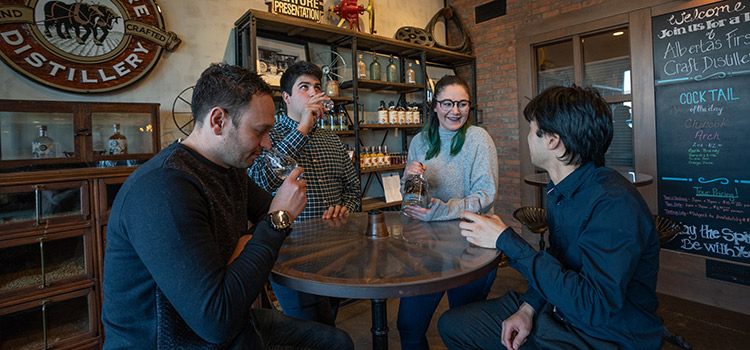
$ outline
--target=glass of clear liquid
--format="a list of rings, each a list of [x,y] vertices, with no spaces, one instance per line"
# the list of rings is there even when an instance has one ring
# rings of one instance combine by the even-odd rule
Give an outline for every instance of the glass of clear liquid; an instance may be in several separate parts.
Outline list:
[[[276,149],[270,149],[263,152],[262,157],[265,158],[268,165],[274,174],[281,179],[285,180],[287,176],[291,173],[293,169],[297,167],[297,163],[295,159],[282,153]]]
[[[322,106],[325,111],[329,111],[333,109],[335,104],[333,103],[335,102],[330,99],[326,99],[322,101]]]
[[[472,213],[480,215],[485,214],[479,198],[474,196],[463,198],[464,210]],[[462,218],[462,221],[472,222],[471,220]]]

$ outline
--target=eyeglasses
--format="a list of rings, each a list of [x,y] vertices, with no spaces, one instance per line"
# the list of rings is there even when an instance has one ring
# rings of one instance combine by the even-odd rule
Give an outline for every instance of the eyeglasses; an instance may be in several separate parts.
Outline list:
[[[457,104],[459,110],[462,111],[468,110],[471,104],[470,101],[466,100],[455,101],[448,99],[443,99],[445,100],[441,100],[437,101],[438,105],[442,111],[448,111],[452,110]]]

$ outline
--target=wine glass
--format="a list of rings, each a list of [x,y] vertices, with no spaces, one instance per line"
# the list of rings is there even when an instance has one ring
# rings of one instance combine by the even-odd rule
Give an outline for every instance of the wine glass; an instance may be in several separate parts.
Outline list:
[[[266,160],[269,167],[276,176],[283,180],[291,173],[293,169],[297,167],[297,163],[295,159],[282,153],[276,149],[271,149],[264,151],[262,155]]]
[[[334,102],[330,99],[326,99],[321,102],[322,106],[325,111],[329,111],[333,109],[334,107]]]
[[[471,212],[475,214],[482,215],[483,213],[483,208],[481,204],[480,199],[479,197],[471,196],[463,199],[464,209],[466,211]]]

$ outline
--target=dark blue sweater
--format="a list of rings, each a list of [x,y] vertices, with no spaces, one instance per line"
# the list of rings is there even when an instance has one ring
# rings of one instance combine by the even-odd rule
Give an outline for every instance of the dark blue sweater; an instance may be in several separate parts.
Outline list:
[[[223,168],[211,162],[185,146],[175,143],[161,151],[153,158],[133,172],[116,196],[109,219],[104,263],[102,319],[105,327],[105,349],[161,349],[168,348],[197,349],[230,348],[241,342],[248,319],[248,310],[265,283],[285,235],[270,228],[262,218],[267,213],[272,197],[249,180],[245,169]],[[236,260],[226,265],[240,236],[246,233],[249,219],[256,224],[253,237]]]
[[[659,349],[661,341],[662,321],[656,314],[658,302],[655,290],[659,265],[659,246],[657,234],[649,208],[637,190],[616,171],[604,167],[596,168],[590,163],[580,167],[555,186],[551,182],[548,187],[548,226],[550,234],[550,249],[546,252],[537,252],[511,229],[504,231],[495,244],[509,257],[511,266],[519,271],[528,281],[529,289],[522,299],[539,311],[545,301],[557,306],[566,320],[589,335],[617,343],[621,349]]]

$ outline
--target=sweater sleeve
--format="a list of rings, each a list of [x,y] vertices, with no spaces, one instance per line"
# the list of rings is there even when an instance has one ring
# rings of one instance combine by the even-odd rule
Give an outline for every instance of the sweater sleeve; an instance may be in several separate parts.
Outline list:
[[[238,325],[243,324],[247,316],[247,311],[265,283],[285,235],[270,228],[265,220],[258,224],[253,237],[239,256],[229,265],[222,259],[214,240],[209,218],[208,201],[202,188],[183,173],[175,170],[162,170],[143,176],[124,200],[120,224],[128,236],[135,251],[159,288],[193,331],[206,341],[221,344],[236,335]]]
[[[283,183],[283,179],[277,176],[273,171],[269,163],[265,157],[260,157],[255,160],[253,164],[248,170],[248,174],[256,184],[270,193],[274,193]],[[285,136],[276,141],[276,138],[281,136],[280,132],[274,129],[271,133],[274,148],[278,150],[283,154],[289,156],[295,160],[299,160],[299,154],[310,138],[301,134],[298,130],[294,129]],[[275,128],[279,128],[278,124]]]
[[[468,195],[463,198],[452,198],[445,202],[440,200],[433,206],[431,212],[422,220],[427,221],[452,220],[460,218],[461,213],[466,210],[464,202],[464,198],[476,197],[480,202],[484,212],[490,211],[497,193],[498,183],[498,172],[497,153],[493,142],[489,134],[481,128],[471,127],[467,133],[467,139],[461,152],[455,156],[470,161],[470,166],[465,174],[464,186],[467,190]]]

